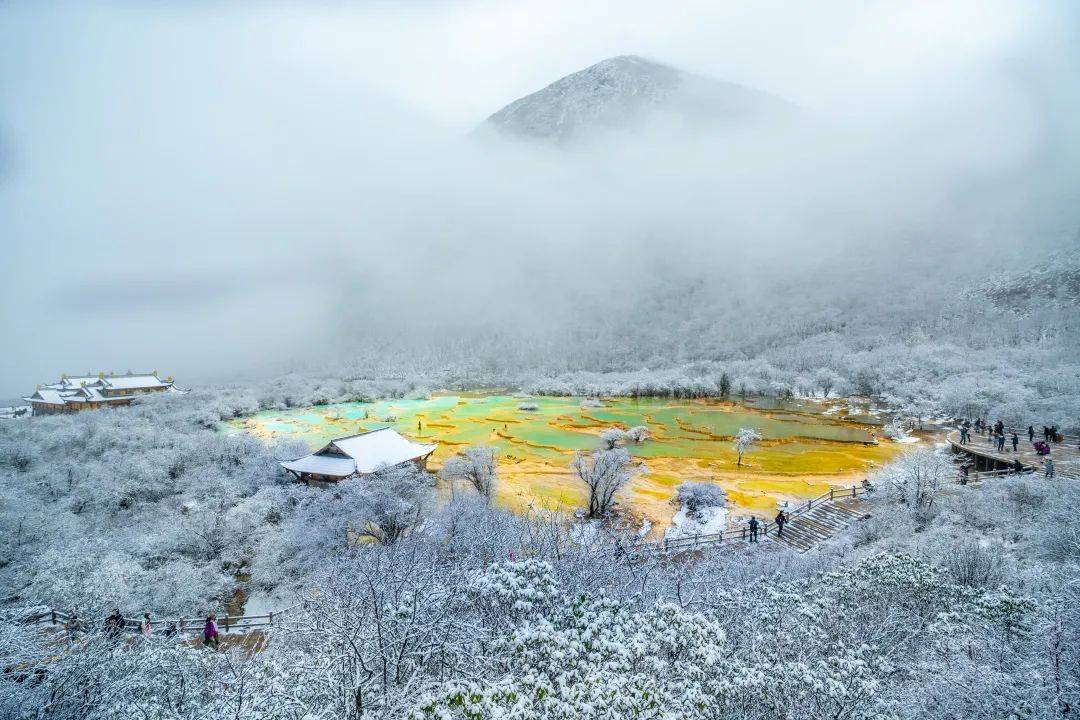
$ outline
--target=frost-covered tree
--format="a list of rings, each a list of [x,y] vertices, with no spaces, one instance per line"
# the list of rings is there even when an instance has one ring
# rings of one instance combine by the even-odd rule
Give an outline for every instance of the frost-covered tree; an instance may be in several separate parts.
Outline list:
[[[470,446],[444,462],[440,475],[449,482],[462,481],[466,482],[478,492],[488,503],[492,499],[498,482],[498,474],[494,448],[485,446]]]
[[[588,517],[593,518],[601,517],[606,514],[613,504],[616,494],[636,475],[644,471],[643,467],[633,464],[629,455],[624,448],[604,449],[588,455],[578,452],[571,463],[571,467],[577,477],[588,489]]]
[[[914,512],[930,510],[941,489],[955,474],[955,466],[941,453],[931,449],[920,448],[914,451],[900,455],[894,462],[878,473],[876,480],[884,483],[898,501],[905,504]]]
[[[739,429],[736,435],[734,443],[738,458],[737,465],[741,466],[744,453],[748,452],[762,437],[756,429],[744,427]]]
[[[380,470],[362,479],[363,489],[356,494],[357,524],[353,529],[358,536],[371,538],[384,545],[394,544],[411,528],[420,522],[429,510],[434,499],[432,476],[410,462],[397,466]]]

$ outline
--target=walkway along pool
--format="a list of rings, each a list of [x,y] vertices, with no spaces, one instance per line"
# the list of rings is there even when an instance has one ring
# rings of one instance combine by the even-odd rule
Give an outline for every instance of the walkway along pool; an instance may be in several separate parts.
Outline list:
[[[667,526],[676,509],[671,501],[678,485],[685,480],[713,481],[726,489],[731,515],[772,515],[779,504],[817,496],[834,486],[847,486],[861,481],[869,471],[910,446],[882,439],[874,445],[875,426],[864,423],[871,418],[847,412],[846,402],[832,403],[759,401],[743,404],[729,401],[658,398],[620,398],[604,400],[601,407],[590,407],[577,397],[514,397],[506,395],[438,394],[426,399],[347,403],[283,411],[267,411],[229,422],[229,432],[244,431],[268,441],[282,436],[303,439],[313,450],[330,439],[390,425],[407,437],[440,445],[428,465],[433,471],[460,448],[472,444],[492,445],[498,449],[501,482],[496,502],[516,510],[531,506],[570,511],[585,504],[585,490],[570,476],[569,464],[576,451],[597,449],[601,432],[608,427],[648,426],[652,439],[627,449],[648,466],[648,473],[637,477],[623,493],[623,507],[657,527]],[[738,466],[731,436],[742,426],[757,427],[764,439]],[[536,410],[519,410],[522,404],[534,405]]]

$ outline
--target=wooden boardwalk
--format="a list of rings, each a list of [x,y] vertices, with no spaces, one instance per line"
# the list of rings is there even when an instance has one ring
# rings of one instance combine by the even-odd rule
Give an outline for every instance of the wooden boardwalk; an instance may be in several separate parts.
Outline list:
[[[1052,458],[1055,466],[1055,474],[1067,477],[1080,476],[1080,438],[1073,436],[1065,436],[1063,442],[1051,444],[1051,452],[1049,456],[1039,456],[1028,438],[1026,430],[1018,432],[1019,440],[1017,451],[1013,453],[1011,439],[1011,429],[1006,429],[1005,452],[998,451],[996,445],[989,440],[985,434],[977,435],[972,433],[969,443],[961,443],[959,430],[948,432],[947,439],[955,452],[962,452],[972,456],[986,469],[1006,468],[1013,465],[1018,459],[1027,471],[1043,473],[1047,457]],[[1041,434],[1037,433],[1035,437],[1036,442],[1041,439]]]
[[[774,541],[803,552],[830,538],[836,533],[845,529],[852,523],[869,517],[865,503],[855,498],[848,498],[841,500],[835,500],[817,505],[797,515],[792,515],[790,521],[786,523],[781,534],[774,533],[767,536]]]
[[[865,504],[857,498],[866,492],[867,488],[861,485],[844,488],[835,488],[824,494],[785,511],[789,519],[781,536],[777,537],[777,525],[773,522],[761,522],[759,537],[761,543],[778,543],[805,552],[857,520],[869,517]],[[745,526],[715,534],[692,536],[646,544],[635,549],[638,553],[648,549],[662,553],[676,553],[691,552],[712,546],[731,545],[747,545],[750,541],[748,528]]]

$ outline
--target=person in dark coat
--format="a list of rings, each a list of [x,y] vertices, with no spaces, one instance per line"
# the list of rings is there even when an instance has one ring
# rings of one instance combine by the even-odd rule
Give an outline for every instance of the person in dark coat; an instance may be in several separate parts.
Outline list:
[[[1018,434],[1014,431],[1012,434],[1011,439],[1012,448],[1013,452],[1018,452],[1018,448],[1019,440]]]
[[[1005,437],[1003,433],[999,433],[996,437],[997,443],[997,448],[999,452],[1004,452],[1005,442]]]
[[[1033,426],[1029,426],[1028,430],[1029,442],[1033,442],[1034,440],[1035,432]]]
[[[750,542],[758,542],[758,533],[759,523],[756,517],[752,516],[749,523],[750,538]]]
[[[115,608],[113,613],[106,618],[105,623],[105,629],[107,634],[114,637],[120,635],[124,627],[125,622],[122,614],[118,608]]]
[[[780,537],[782,536],[783,528],[787,521],[787,517],[783,510],[780,510],[775,518],[775,522],[777,526],[777,536]]]

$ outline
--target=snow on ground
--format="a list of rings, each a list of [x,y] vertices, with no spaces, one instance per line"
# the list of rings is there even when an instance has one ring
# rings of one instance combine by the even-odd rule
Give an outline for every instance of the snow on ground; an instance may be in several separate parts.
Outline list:
[[[600,521],[594,519],[582,522],[574,523],[571,528],[571,536],[575,542],[581,545],[588,545],[595,541],[597,534],[600,530]]]
[[[247,600],[244,606],[243,614],[246,616],[255,615],[265,615],[272,612],[276,613],[288,608],[296,604],[295,599],[286,598],[275,594],[262,592],[255,592]]]
[[[691,515],[686,508],[680,508],[672,520],[672,524],[665,533],[666,539],[673,539],[719,533],[726,529],[728,513],[727,507],[716,506],[700,508],[697,513]]]

